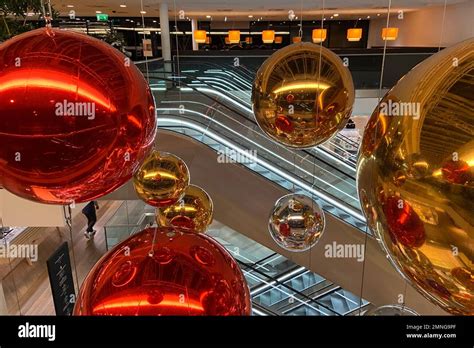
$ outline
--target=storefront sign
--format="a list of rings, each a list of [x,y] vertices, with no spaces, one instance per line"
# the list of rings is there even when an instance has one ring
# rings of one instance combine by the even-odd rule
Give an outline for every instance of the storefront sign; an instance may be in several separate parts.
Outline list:
[[[63,315],[67,316],[72,315],[75,302],[75,292],[68,247],[68,243],[65,241],[47,261],[48,272],[52,291],[54,304],[56,313],[58,316]]]

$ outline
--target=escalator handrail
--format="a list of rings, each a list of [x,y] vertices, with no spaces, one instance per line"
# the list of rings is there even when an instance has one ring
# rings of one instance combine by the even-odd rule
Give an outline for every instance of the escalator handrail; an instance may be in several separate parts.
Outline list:
[[[318,190],[313,186],[305,183],[306,186],[311,187],[311,190],[305,189],[305,191],[314,191],[316,196],[317,196],[328,204],[335,206],[336,208],[346,212],[348,214],[362,223],[366,223],[365,217],[359,212],[361,211],[357,211],[352,207],[348,207],[346,202],[342,202],[336,197],[332,196],[332,194],[326,192],[322,192]],[[202,129],[198,131],[204,131],[210,133],[206,124],[200,123],[199,121],[186,119],[184,121],[182,116],[175,115],[171,114],[166,114],[164,119],[172,117],[174,117],[174,121],[178,124],[174,128],[186,128],[184,125],[187,124],[191,129],[196,130],[196,128],[190,127],[194,124],[199,124],[195,127],[199,127]],[[330,212],[326,211],[326,213],[330,214],[344,223],[347,224],[344,220]],[[280,167],[276,164],[271,164],[281,171],[285,173],[286,169]],[[363,229],[353,225],[350,225],[365,233],[367,232]],[[268,180],[268,179],[256,171],[252,171],[257,175],[261,176]],[[247,169],[247,167],[240,163],[235,163],[238,165]],[[296,185],[301,186],[302,180],[298,177],[300,184],[296,183]],[[166,128],[172,128],[174,126],[166,126]],[[208,146],[207,144],[203,143],[204,145]],[[219,142],[219,140],[213,139],[215,140]],[[228,142],[232,141],[226,140]],[[293,178],[295,181],[297,180]]]

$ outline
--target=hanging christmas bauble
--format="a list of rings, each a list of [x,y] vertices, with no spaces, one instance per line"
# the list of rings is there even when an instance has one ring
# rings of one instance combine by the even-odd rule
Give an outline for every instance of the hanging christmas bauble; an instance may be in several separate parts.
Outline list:
[[[399,305],[383,305],[385,306],[376,307],[364,313],[364,316],[418,316],[418,314],[413,310],[405,306]]]
[[[90,201],[113,191],[131,178],[153,146],[156,130],[156,122],[153,97],[145,79],[133,63],[121,53],[107,44],[90,36],[63,30],[44,28],[22,34],[0,45],[0,186],[21,197],[42,203],[65,204],[76,202]]]
[[[310,43],[295,43],[277,51],[264,62],[258,71],[253,85],[252,96],[253,109],[257,122],[265,134],[271,138],[289,147],[298,148],[308,148],[325,142],[343,128],[349,119],[354,101],[355,95],[351,74],[338,56],[323,46]]]
[[[157,210],[157,224],[163,226],[172,226],[186,229],[190,229],[199,233],[204,233],[212,222],[213,216],[213,203],[211,197],[200,187],[194,185],[190,185],[185,189],[185,193],[182,199],[173,205],[163,208]]]
[[[143,230],[118,245],[98,261],[89,274],[82,285],[74,311],[75,315],[107,315],[150,316],[171,315],[176,316],[209,315],[225,316],[230,315],[251,315],[251,299],[246,281],[237,263],[221,245],[211,238],[205,235],[173,228],[156,227]]]
[[[184,196],[185,190],[189,184],[189,171],[184,161],[172,154],[164,152],[160,152],[155,150],[144,161],[137,172],[134,177],[134,184],[135,190],[138,196],[149,205],[157,207],[165,207],[174,204]]]
[[[290,194],[280,198],[276,203],[270,215],[269,224],[269,232],[276,243],[281,247],[290,251],[306,251],[317,243],[321,237],[325,226],[324,213],[317,203],[309,197],[301,194]]]
[[[474,39],[470,39],[440,52],[422,62],[401,79],[393,89],[388,92],[372,115],[366,128],[361,146],[357,178],[359,195],[368,224],[387,253],[394,266],[406,277],[421,294],[450,313],[457,314],[474,314],[474,193],[474,126]]]

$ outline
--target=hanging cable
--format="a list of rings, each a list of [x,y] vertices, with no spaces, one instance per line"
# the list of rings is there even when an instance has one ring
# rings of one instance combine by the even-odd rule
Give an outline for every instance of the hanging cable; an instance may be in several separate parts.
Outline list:
[[[447,0],[445,0],[444,5],[442,20],[441,27],[441,31],[439,43],[438,48],[438,53],[441,49],[441,47],[443,36],[445,26],[445,22],[447,6]]]
[[[301,39],[302,42],[303,30],[303,0],[301,0],[300,11],[300,21],[299,36]]]
[[[47,28],[51,28],[52,24],[52,14],[53,16],[51,2],[50,0],[47,0],[48,12],[48,14],[46,10],[44,0],[41,0],[41,4],[43,15],[44,20],[45,18],[45,25]]]
[[[145,28],[145,24],[144,9],[143,0],[140,0],[141,9],[140,12],[142,20],[142,24],[143,34],[142,44],[145,61],[146,71],[146,75],[147,81],[149,84],[149,72],[148,57],[145,53],[145,45],[146,37]]]

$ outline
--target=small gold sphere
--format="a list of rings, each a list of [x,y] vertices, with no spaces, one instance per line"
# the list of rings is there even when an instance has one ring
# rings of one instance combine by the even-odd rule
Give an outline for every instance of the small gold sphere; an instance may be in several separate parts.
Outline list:
[[[338,56],[325,47],[311,43],[295,43],[279,50],[267,59],[258,70],[252,91],[252,99],[253,109],[257,122],[265,134],[274,140],[286,146],[294,148],[310,148],[325,142],[345,126],[351,114],[355,96],[354,88],[351,74]]]
[[[211,197],[200,187],[193,185],[189,185],[186,189],[183,198],[173,205],[163,208],[157,209],[157,223],[161,226],[171,226],[189,229],[201,233],[205,233],[208,226],[212,223],[213,217],[213,203]]]
[[[307,196],[299,194],[290,194],[280,198],[275,204],[269,218],[269,232],[276,243],[281,247],[287,250],[295,252],[306,251],[316,244],[319,240],[324,230],[325,225],[324,214],[322,210],[316,202]]]
[[[134,177],[134,185],[137,195],[148,204],[155,207],[165,207],[174,204],[183,197],[186,188],[188,187],[190,179],[189,171],[184,161],[172,154],[164,152],[160,152],[155,150],[147,157],[137,172]]]

